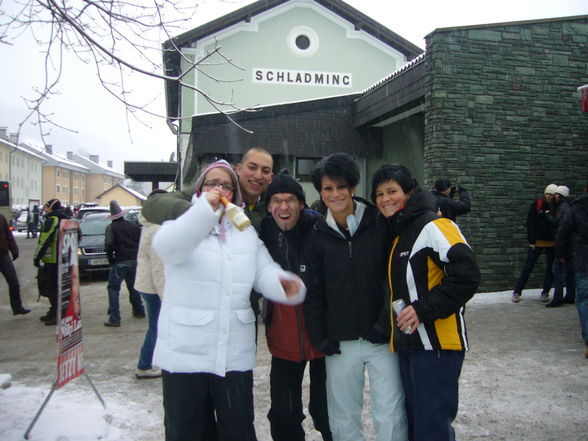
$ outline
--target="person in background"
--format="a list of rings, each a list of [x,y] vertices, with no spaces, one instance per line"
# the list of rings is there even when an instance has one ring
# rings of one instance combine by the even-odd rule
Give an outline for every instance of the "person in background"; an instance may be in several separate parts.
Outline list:
[[[161,297],[163,296],[164,276],[163,262],[152,249],[152,243],[153,237],[158,230],[160,226],[149,222],[140,214],[139,221],[142,226],[137,259],[137,267],[135,288],[139,291],[144,303],[148,319],[148,327],[140,353],[135,375],[136,379],[145,379],[161,377],[161,370],[153,366],[152,362],[157,334],[157,323],[161,306]],[[160,193],[168,193],[164,190],[155,190],[149,195]]]
[[[406,167],[396,164],[384,164],[374,174],[372,180],[372,199],[390,224],[393,243],[388,263],[388,280],[393,302],[402,298],[406,306],[397,316],[392,331],[391,350],[398,354],[405,394],[409,431],[408,439],[412,441],[455,441],[455,434],[452,425],[458,410],[458,385],[465,352],[468,346],[464,316],[466,302],[473,297],[480,283],[480,271],[473,253],[456,224],[435,214],[435,200],[429,192],[421,190]]]
[[[387,344],[390,338],[390,323],[385,284],[384,269],[389,246],[385,220],[370,202],[354,196],[360,177],[358,164],[352,156],[346,153],[333,153],[316,164],[311,173],[312,182],[327,208],[327,215],[319,219],[304,243],[301,272],[308,289],[307,301],[303,304],[307,329],[313,346],[326,355],[327,397],[329,421],[333,439],[337,441],[359,441],[364,439],[362,417],[366,367],[369,378],[372,416],[377,441],[407,441],[407,429],[404,393],[400,376],[397,354],[391,353]]]
[[[48,326],[57,324],[58,264],[58,248],[59,230],[61,221],[68,218],[58,199],[49,199],[42,208],[45,214],[45,219],[41,228],[38,243],[33,258],[33,263],[38,269],[38,283],[40,296],[47,297],[50,303],[50,307],[47,313],[39,319]]]
[[[163,369],[163,387],[166,441],[181,441],[203,438],[209,403],[213,403],[218,425],[219,440],[228,441],[256,441],[254,424],[253,393],[253,370],[256,354],[254,315],[250,302],[250,294],[252,287],[272,300],[289,304],[300,304],[304,299],[305,288],[299,277],[283,270],[274,262],[254,229],[249,227],[242,231],[237,230],[225,216],[219,197],[223,196],[238,206],[242,203],[237,177],[228,162],[220,160],[207,167],[195,183],[197,192],[189,209],[175,220],[165,222],[154,236],[152,246],[164,263],[166,278],[153,363]]]
[[[235,168],[236,173],[239,179],[239,185],[245,205],[245,210],[255,229],[259,232],[261,227],[261,223],[266,214],[265,200],[262,196],[273,178],[273,157],[266,149],[259,147],[255,147],[246,151]]]
[[[265,327],[268,347],[272,355],[270,377],[271,407],[268,414],[272,439],[276,441],[305,441],[305,434],[302,425],[304,418],[302,399],[302,383],[307,362],[310,370],[310,396],[308,408],[316,429],[321,433],[324,441],[332,441],[328,420],[326,390],[326,376],[324,354],[317,350],[311,343],[305,326],[302,305],[290,306],[266,300],[265,307]],[[307,209],[304,192],[300,184],[289,174],[288,170],[282,170],[271,182],[266,191],[267,210],[271,214],[263,220],[260,235],[272,258],[285,270],[298,273],[300,268],[302,246],[319,215]]]
[[[36,204],[31,211],[31,209],[27,207],[27,217],[26,221],[27,225],[27,234],[26,238],[36,238],[37,227],[39,218],[38,211],[38,207]]]
[[[116,201],[112,200],[110,204],[111,224],[107,226],[105,234],[105,247],[108,260],[111,265],[107,287],[109,304],[108,311],[109,319],[103,324],[108,327],[120,327],[121,319],[120,315],[119,296],[123,280],[125,281],[129,294],[129,299],[132,306],[133,316],[137,318],[145,318],[144,306],[139,293],[134,287],[136,275],[137,256],[141,230],[139,226],[132,222],[127,221],[123,217],[125,213]]]
[[[469,194],[462,185],[452,186],[450,181],[445,178],[435,180],[435,187],[432,192],[437,199],[438,208],[440,216],[447,218],[455,222],[458,215],[465,215],[471,211],[471,202]],[[458,200],[453,199],[456,192],[458,196]]]
[[[556,235],[556,248],[559,252],[557,257],[564,260],[567,264],[565,250],[571,248],[573,256],[573,262],[575,273],[575,301],[581,328],[581,334],[585,344],[585,357],[588,358],[588,182],[584,188],[585,194],[575,200],[559,224]]]
[[[0,270],[7,282],[9,289],[9,296],[11,308],[14,315],[25,315],[30,313],[30,309],[23,308],[20,290],[20,286],[17,274],[13,263],[19,256],[19,251],[6,217],[0,213]],[[12,260],[10,256],[12,254]]]
[[[540,300],[544,302],[549,302],[549,292],[552,286],[553,280],[552,268],[555,252],[554,246],[555,230],[553,223],[549,218],[548,215],[553,213],[555,208],[555,193],[558,185],[550,184],[545,188],[543,198],[534,201],[530,204],[526,222],[528,246],[526,260],[518,280],[513,291],[511,299],[513,303],[518,303],[521,298],[522,292],[533,269],[541,254],[545,251],[546,261],[545,275],[543,282],[543,287],[540,296]]]
[[[575,297],[575,278],[573,264],[573,257],[570,246],[565,249],[558,249],[556,244],[555,252],[556,257],[553,261],[552,274],[553,272],[554,292],[553,297],[551,301],[544,306],[549,307],[558,307],[562,306],[566,303],[573,304]],[[554,194],[556,207],[554,213],[548,215],[556,229],[567,212],[571,207],[571,202],[569,198],[569,188],[566,186],[558,186]],[[566,293],[564,298],[564,281],[565,279]],[[564,256],[561,259],[556,256]]]

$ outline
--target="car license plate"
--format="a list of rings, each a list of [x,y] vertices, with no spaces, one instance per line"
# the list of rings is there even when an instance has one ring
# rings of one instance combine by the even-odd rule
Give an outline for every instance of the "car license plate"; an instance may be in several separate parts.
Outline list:
[[[100,258],[96,259],[90,259],[89,261],[89,265],[91,266],[108,265],[108,259],[106,258]]]

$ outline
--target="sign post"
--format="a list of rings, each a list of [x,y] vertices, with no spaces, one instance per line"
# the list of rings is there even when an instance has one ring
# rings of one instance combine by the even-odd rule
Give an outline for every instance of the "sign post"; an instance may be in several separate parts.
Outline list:
[[[81,375],[84,375],[104,408],[107,408],[104,401],[85,370],[83,352],[79,274],[77,250],[78,246],[79,224],[74,220],[61,220],[58,243],[58,294],[57,317],[57,377],[53,384],[49,394],[44,401],[24,435],[27,440],[32,429],[55,391]]]

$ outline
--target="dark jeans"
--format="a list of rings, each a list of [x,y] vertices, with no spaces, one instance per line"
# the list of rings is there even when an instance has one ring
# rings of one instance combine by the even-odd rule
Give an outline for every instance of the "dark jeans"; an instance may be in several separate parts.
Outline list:
[[[575,275],[576,289],[576,306],[581,327],[582,338],[588,347],[588,272],[582,273],[577,271]]]
[[[144,315],[144,307],[139,292],[134,289],[137,261],[135,260],[127,260],[129,261],[116,262],[111,265],[107,287],[109,302],[108,315],[111,322],[116,323],[120,322],[120,318],[119,295],[123,280],[125,281],[129,294],[129,299],[132,306],[134,315]]]
[[[141,348],[137,368],[143,370],[147,370],[152,368],[152,361],[157,335],[157,326],[158,318],[161,306],[161,301],[159,296],[155,294],[140,293],[144,303],[148,319],[148,328],[146,332],[143,344]]]
[[[406,397],[406,407],[409,429],[409,441],[455,441],[455,434],[452,423],[457,413],[459,398],[458,384],[464,357],[464,351],[442,350],[438,351],[428,350],[398,352],[400,369]]]
[[[234,441],[257,441],[254,425],[253,392],[253,378],[252,371],[239,372],[235,371],[227,372],[225,377],[207,373],[171,373],[163,370],[163,388],[165,437],[165,441],[196,441],[207,440]],[[215,429],[211,422],[216,411],[217,424]]]
[[[542,292],[547,293],[549,292],[552,286],[553,280],[552,267],[555,254],[555,247],[535,247],[534,249],[528,246],[527,258],[519,278],[513,291],[516,293],[521,294],[536,263],[543,251],[545,251],[546,261],[546,266]]]
[[[270,378],[271,406],[268,416],[270,423],[272,440],[277,441],[305,441],[305,436],[304,430],[301,424],[305,417],[302,402],[302,382],[307,361],[297,362],[272,357]],[[310,385],[309,412],[313,420],[315,428],[321,433],[324,441],[332,441],[332,436],[330,430],[328,418],[326,390],[326,371],[324,358],[320,358],[310,361]]]
[[[4,276],[9,288],[9,293],[10,303],[13,313],[23,309],[20,293],[20,287],[18,277],[12,260],[9,254],[5,252],[5,254],[0,255],[0,271]]]
[[[25,237],[29,238],[29,234],[31,238],[36,238],[37,234],[37,229],[36,224],[30,223],[28,224],[27,225],[27,236]]]
[[[566,298],[571,299],[575,299],[575,278],[572,256],[566,258],[566,262],[561,262],[558,258],[554,259],[552,270],[553,274],[554,290],[553,300],[563,300],[564,296],[563,294],[564,282],[565,279],[566,293]]]

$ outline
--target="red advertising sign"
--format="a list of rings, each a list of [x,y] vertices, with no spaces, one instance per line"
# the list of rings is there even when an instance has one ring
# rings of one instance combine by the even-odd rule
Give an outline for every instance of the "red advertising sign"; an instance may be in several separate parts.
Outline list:
[[[78,248],[79,226],[75,220],[63,220],[60,225],[58,251],[58,346],[57,363],[58,371],[56,389],[58,389],[85,372],[83,357],[82,330],[78,258],[77,252]]]

